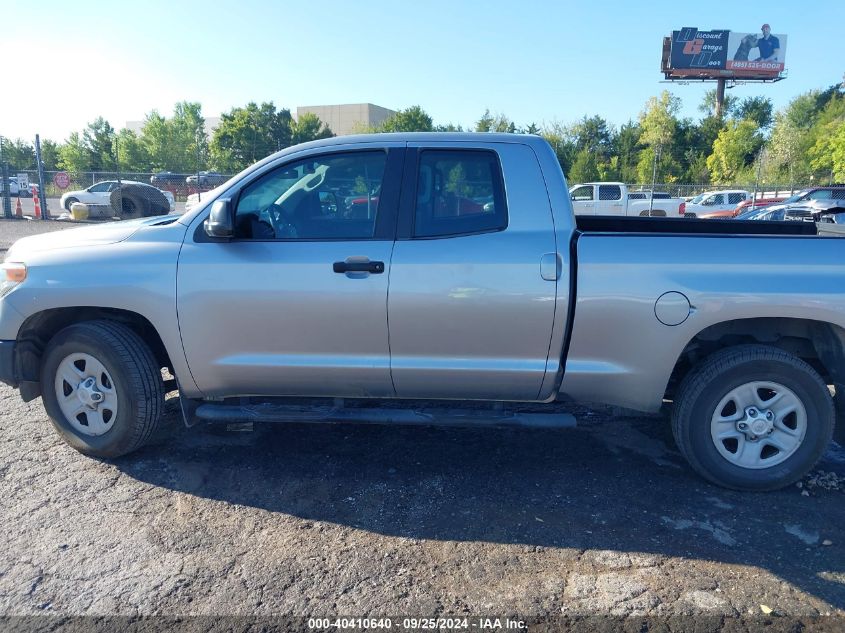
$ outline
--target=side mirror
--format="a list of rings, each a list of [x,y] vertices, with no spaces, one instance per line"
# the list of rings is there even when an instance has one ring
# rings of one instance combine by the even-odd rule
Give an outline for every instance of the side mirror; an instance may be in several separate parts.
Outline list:
[[[217,200],[211,205],[210,213],[204,224],[205,233],[210,237],[229,239],[233,237],[234,233],[234,222],[232,205],[230,200]]]

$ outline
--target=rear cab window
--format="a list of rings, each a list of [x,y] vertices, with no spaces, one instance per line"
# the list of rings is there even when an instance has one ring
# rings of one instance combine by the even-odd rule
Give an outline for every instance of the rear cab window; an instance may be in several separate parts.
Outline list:
[[[622,196],[621,187],[617,185],[599,185],[599,201],[613,201],[620,200]]]
[[[416,187],[413,237],[418,238],[442,237],[482,233],[502,230],[507,227],[508,218],[503,176],[498,156],[495,152],[486,150],[424,150],[420,153]]]

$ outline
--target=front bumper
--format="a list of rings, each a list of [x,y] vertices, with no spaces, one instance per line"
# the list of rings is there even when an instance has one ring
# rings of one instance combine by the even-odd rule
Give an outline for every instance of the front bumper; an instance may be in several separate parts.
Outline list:
[[[13,387],[17,387],[19,382],[16,375],[15,368],[15,341],[4,341],[0,340],[0,381]]]

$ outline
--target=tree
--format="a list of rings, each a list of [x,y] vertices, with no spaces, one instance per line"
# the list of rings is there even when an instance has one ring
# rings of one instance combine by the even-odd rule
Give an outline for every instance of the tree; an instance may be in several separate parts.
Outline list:
[[[640,141],[640,130],[638,125],[631,120],[621,126],[613,142],[615,149],[616,157],[618,157],[616,168],[616,178],[621,181],[631,183],[637,180],[637,167],[638,155],[642,148]]]
[[[48,139],[46,139],[41,142],[41,153],[42,163],[46,171],[59,171],[59,161],[60,157],[59,152],[59,147],[57,143]]]
[[[333,137],[334,135],[328,125],[324,123],[314,113],[303,113],[296,122],[291,121],[291,144],[296,144],[314,140]]]
[[[81,143],[89,154],[89,170],[94,171],[112,171],[115,167],[115,161],[114,144],[116,136],[114,128],[102,117],[98,117],[86,127],[82,134]]]
[[[712,89],[705,92],[701,102],[698,107],[699,111],[708,116],[716,116],[716,108],[717,102],[716,93],[716,89]],[[726,118],[731,116],[734,112],[737,106],[738,98],[729,94],[725,94],[722,106],[721,114],[721,118]]]
[[[523,133],[533,135],[541,135],[541,129],[536,124],[532,122],[525,129]]]
[[[640,182],[651,182],[656,160],[656,172],[658,181],[672,180],[678,176],[673,171],[677,171],[677,165],[672,161],[680,152],[676,151],[672,144],[678,123],[676,115],[680,109],[681,103],[679,98],[664,90],[659,97],[651,97],[639,115],[640,137],[640,143],[648,147],[641,152],[637,167],[637,171]]]
[[[59,167],[74,174],[79,174],[83,172],[91,170],[91,153],[78,132],[72,132],[67,141],[59,147]]]
[[[445,124],[439,124],[434,127],[434,132],[464,132],[462,126],[451,123]]]
[[[11,170],[27,170],[34,169],[35,165],[35,156],[34,147],[19,138],[14,140],[8,139],[4,139],[3,144],[3,156],[5,161]]]
[[[475,132],[505,132],[516,133],[516,126],[506,115],[502,114],[492,115],[487,108],[484,114],[476,123]]]
[[[149,170],[150,161],[150,157],[145,145],[142,141],[133,131],[126,129],[122,129],[118,134],[115,141],[115,149],[119,167],[122,172],[145,172]]]
[[[171,129],[170,139],[174,146],[171,154],[173,162],[169,168],[173,171],[185,173],[204,169],[207,165],[209,152],[208,143],[208,138],[205,128],[205,123],[200,103],[183,101],[176,104],[174,108],[173,116],[168,122]]]
[[[399,111],[387,119],[379,126],[377,126],[376,131],[383,132],[425,132],[434,131],[433,120],[420,106],[416,105]]]
[[[761,130],[769,129],[773,122],[773,105],[771,99],[764,97],[756,96],[758,97],[747,97],[740,102],[735,109],[736,118],[754,121]]]
[[[599,167],[596,159],[596,155],[591,151],[585,148],[578,151],[569,173],[570,181],[574,183],[595,181],[600,179]]]
[[[836,95],[829,100],[811,132],[813,143],[808,152],[811,162],[811,167],[823,177],[827,175],[838,182],[845,181],[845,97]]]
[[[713,146],[713,152],[707,159],[707,166],[710,171],[712,181],[716,183],[729,183],[736,182],[743,174],[748,176],[746,168],[753,164],[755,158],[763,144],[763,139],[756,124],[749,120],[731,120],[719,134]]]
[[[233,173],[274,152],[292,145],[292,118],[289,110],[285,109],[277,110],[272,102],[259,104],[252,102],[243,107],[237,107],[222,115],[220,125],[214,132],[210,147],[211,161],[215,168],[221,171]]]
[[[548,142],[554,151],[564,174],[571,180],[570,171],[577,151],[574,140],[571,135],[568,127],[558,122],[554,122],[545,125],[541,133],[542,137]]]

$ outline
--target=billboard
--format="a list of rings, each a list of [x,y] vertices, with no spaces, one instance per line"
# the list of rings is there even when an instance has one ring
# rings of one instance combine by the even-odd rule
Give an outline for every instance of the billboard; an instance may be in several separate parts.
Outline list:
[[[664,44],[662,70],[668,78],[724,78],[771,79],[778,78],[785,69],[787,35],[772,33],[768,24],[764,24],[758,33],[737,32],[726,30],[702,31],[694,27],[685,27],[672,33],[668,47]]]

